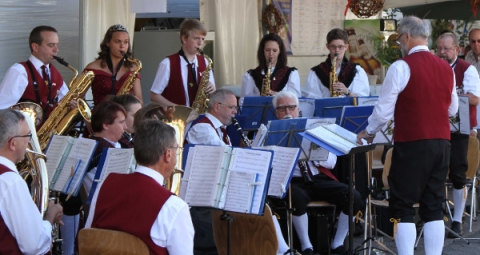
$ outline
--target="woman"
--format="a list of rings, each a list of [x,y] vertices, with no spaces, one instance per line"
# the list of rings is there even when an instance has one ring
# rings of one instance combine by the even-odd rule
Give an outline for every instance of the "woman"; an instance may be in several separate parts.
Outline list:
[[[94,103],[96,105],[103,101],[106,95],[111,94],[116,94],[124,83],[134,71],[138,68],[135,63],[125,59],[124,54],[128,55],[128,58],[131,58],[131,47],[128,33],[125,27],[119,24],[117,24],[112,26],[108,29],[100,46],[101,49],[96,60],[88,64],[84,71],[94,71],[95,77],[91,85]],[[142,103],[142,94],[139,74],[137,74],[130,93],[137,97]]]
[[[287,53],[282,39],[277,34],[266,34],[261,41],[257,53],[257,58],[259,65],[257,68],[247,71],[242,78],[242,97],[249,96],[261,96],[263,79],[264,79],[270,65],[271,68],[270,81],[270,91],[266,94],[271,97],[280,91],[290,91],[294,93],[299,97],[301,96],[299,74],[296,68],[287,66]]]
[[[122,137],[119,141],[122,148],[133,148],[133,144],[134,126],[134,116],[137,111],[142,108],[141,102],[134,96],[129,94],[125,94],[127,95],[113,96],[107,100],[113,102],[114,102],[123,106],[126,112],[126,118],[125,122],[127,127]]]

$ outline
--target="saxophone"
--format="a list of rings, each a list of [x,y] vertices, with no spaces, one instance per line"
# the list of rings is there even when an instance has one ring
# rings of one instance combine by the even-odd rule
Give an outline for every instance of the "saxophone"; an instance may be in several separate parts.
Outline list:
[[[195,110],[200,114],[201,114],[205,113],[208,106],[209,96],[205,91],[205,89],[209,81],[210,75],[210,71],[212,70],[212,66],[213,62],[210,58],[199,49],[198,48],[198,53],[207,59],[208,65],[206,69],[202,72],[201,78],[195,98],[191,106],[194,110]]]
[[[124,59],[128,61],[136,63],[137,69],[130,74],[120,88],[116,95],[118,95],[129,94],[133,86],[138,74],[142,68],[142,64],[140,60],[136,59],[128,58],[128,53],[125,53],[124,55]]]
[[[270,96],[269,94],[271,90],[271,82],[270,78],[271,74],[271,59],[269,59],[269,64],[266,75],[265,76],[262,82],[261,96]]]
[[[81,119],[90,119],[90,108],[86,102],[82,99],[89,88],[95,74],[91,71],[83,72],[78,78],[74,77],[70,83],[69,91],[60,101],[55,109],[51,113],[48,119],[44,123],[37,133],[40,146],[42,151],[46,148],[50,139],[53,134],[62,135],[67,134]],[[69,109],[69,102],[76,99],[77,103],[77,109]],[[60,58],[54,57],[58,60]],[[62,64],[64,63],[58,61]]]
[[[330,90],[330,96],[333,97],[337,97],[341,96],[341,93],[333,89],[333,84],[337,83],[338,81],[338,79],[336,69],[336,62],[338,54],[336,52],[334,56],[334,57],[331,63],[332,63],[332,69],[330,73],[330,82],[329,86]]]

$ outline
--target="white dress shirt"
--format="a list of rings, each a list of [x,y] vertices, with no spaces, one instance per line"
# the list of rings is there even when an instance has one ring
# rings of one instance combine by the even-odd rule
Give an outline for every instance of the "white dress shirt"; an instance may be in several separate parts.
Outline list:
[[[396,103],[399,94],[404,90],[408,83],[411,75],[409,65],[403,60],[398,60],[390,66],[384,80],[378,101],[374,108],[372,115],[368,119],[368,125],[365,130],[369,134],[375,134],[393,117]],[[454,116],[458,110],[458,98],[455,87],[455,77],[453,73],[451,101],[448,111],[449,116]],[[412,48],[409,52],[409,55],[417,51],[429,51],[427,46],[420,45]]]
[[[220,127],[225,126],[218,119],[209,113],[204,114],[212,123],[215,128],[214,128],[208,123],[197,123],[191,127],[187,134],[186,140],[187,140],[189,144],[217,145],[226,145],[222,138],[223,134]]]
[[[257,87],[253,78],[247,71],[243,76],[242,79],[242,86],[241,95],[242,97],[249,96],[260,96],[260,92]],[[285,86],[282,90],[283,91],[288,91],[292,92],[298,96],[296,97],[301,97],[300,83],[300,79],[299,75],[298,70],[293,70],[290,74],[287,82]],[[262,75],[266,75],[262,69]],[[275,68],[272,68],[272,74],[273,72]]]
[[[19,63],[14,63],[7,71],[0,85],[0,109],[5,109],[17,103],[20,99],[24,93],[28,85],[28,76],[27,71],[23,65]],[[28,58],[38,73],[42,74],[41,66],[45,64],[37,58],[32,55]],[[61,100],[65,96],[68,91],[68,87],[64,82],[58,92],[58,100]],[[47,65],[47,73],[50,74],[50,65]]]
[[[154,243],[159,246],[165,247],[170,255],[186,255],[193,254],[193,246],[194,230],[189,209],[187,203],[180,198],[172,194],[167,200],[159,212],[156,220],[152,226],[150,231],[150,235]],[[149,176],[162,186],[165,178],[155,170],[139,165],[134,172]],[[92,217],[88,217],[85,228],[91,228],[97,200],[99,192],[96,192],[92,200],[89,214]]]
[[[50,249],[52,240],[51,237],[52,226],[49,221],[43,220],[38,208],[34,203],[31,196],[26,183],[19,174],[14,163],[4,157],[0,156],[0,163],[13,171],[0,175],[0,213],[7,227],[15,238],[22,253],[35,255],[42,254],[46,254]]]
[[[303,96],[309,98],[327,98],[331,97],[329,88],[324,86],[321,81],[313,70],[310,70],[309,74],[306,81],[305,88],[303,92]],[[356,65],[356,73],[352,82],[348,88],[350,92],[358,95],[359,96],[370,96],[370,88],[367,73],[358,65]],[[337,70],[337,75],[339,75],[341,70],[341,65],[338,65]]]
[[[475,67],[473,65],[468,67],[466,71],[464,73],[464,77],[462,82],[463,84],[463,90],[464,94],[465,94],[469,93],[478,97],[480,97],[480,80],[479,75]],[[451,65],[453,69],[454,68],[452,63]]]
[[[160,62],[158,69],[156,73],[154,81],[150,91],[156,94],[162,94],[169,82],[170,78],[170,61],[168,57]],[[187,61],[181,56],[179,56],[180,60],[182,78],[184,90],[186,101],[186,106],[190,106],[189,103],[188,89],[187,85],[188,79],[188,74],[189,70]],[[215,86],[214,75],[213,77],[213,72],[211,69],[209,77],[209,81]],[[198,73],[197,69],[198,65],[198,57],[195,57],[192,63],[194,64],[195,68],[195,73]],[[208,66],[208,62],[205,58],[205,65]],[[196,82],[199,84],[200,80]]]

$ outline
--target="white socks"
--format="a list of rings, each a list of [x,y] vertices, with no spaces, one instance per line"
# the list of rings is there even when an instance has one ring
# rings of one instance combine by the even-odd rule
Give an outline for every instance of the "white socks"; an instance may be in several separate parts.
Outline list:
[[[289,248],[289,247],[284,238],[282,234],[282,233],[278,220],[275,215],[272,215],[273,220],[276,231],[276,234],[278,242],[278,254],[282,254],[283,255]]]
[[[466,202],[466,196],[465,192],[469,190],[465,187],[461,189],[453,189],[454,212],[453,219],[451,220],[462,223],[462,218]]]
[[[310,241],[309,239],[308,232],[308,216],[306,213],[300,216],[293,216],[293,224],[295,228],[297,234],[300,240],[302,251],[309,248],[313,248],[313,246]]]
[[[425,255],[441,255],[442,253],[444,243],[445,233],[445,228],[443,220],[439,220],[437,221],[433,221],[425,223],[424,228],[424,237]]]
[[[414,223],[398,223],[397,226],[395,241],[398,253],[398,255],[413,255],[414,253],[414,247],[416,236],[416,228]],[[425,240],[425,247],[427,246],[427,242]],[[440,237],[443,241],[444,236]]]
[[[340,212],[338,222],[337,230],[331,246],[332,250],[344,244],[345,239],[347,234],[348,234],[349,228],[348,215],[347,215],[342,212]],[[352,221],[356,218],[354,217],[353,216]]]
[[[80,214],[75,215],[73,216],[69,216],[64,214],[62,217],[62,221],[64,222],[64,226],[60,226],[61,236],[63,240],[62,246],[63,254],[68,255],[73,255],[74,253],[74,246],[75,240],[78,230],[79,224]]]

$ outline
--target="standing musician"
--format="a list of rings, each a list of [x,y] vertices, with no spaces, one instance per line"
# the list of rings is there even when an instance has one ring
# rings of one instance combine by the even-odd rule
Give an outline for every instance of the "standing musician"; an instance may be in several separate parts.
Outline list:
[[[183,152],[175,140],[175,129],[159,120],[148,119],[141,122],[137,130],[134,151],[138,166],[133,174],[122,174],[110,173],[99,190],[93,198],[89,217],[86,223],[86,228],[95,228],[116,230],[128,233],[136,236],[146,244],[151,254],[193,255],[193,245],[194,231],[187,203],[163,187],[164,179],[171,176],[177,161],[177,154]]]
[[[180,26],[180,34],[181,48],[179,52],[169,56],[160,62],[151,90],[150,97],[151,101],[159,104],[166,108],[167,106],[180,105],[191,106],[194,100],[202,78],[201,74],[205,71],[208,64],[204,57],[197,54],[198,50],[202,47],[207,32],[201,22],[196,19],[185,19]],[[205,93],[211,94],[215,89],[215,84],[212,70],[210,70],[209,81],[204,89]]]
[[[327,42],[326,46],[330,53],[325,61],[314,67],[310,71],[306,81],[303,96],[310,98],[326,98],[331,97],[330,92],[330,72],[332,72],[332,60],[336,54],[337,56],[335,65],[337,69],[336,72],[338,76],[338,82],[333,84],[333,88],[332,89],[346,96],[354,97],[359,96],[369,96],[370,90],[368,78],[364,70],[358,65],[350,61],[345,57],[345,53],[349,46],[347,32],[342,29],[336,28],[329,31],[326,38]]]
[[[334,154],[329,152],[328,157],[326,161],[308,161],[303,167],[308,169],[303,169],[299,166],[295,167],[291,183],[293,214],[293,224],[301,243],[303,255],[318,254],[313,252],[313,246],[310,241],[308,227],[308,216],[306,212],[306,207],[309,202],[317,200],[326,201],[335,205],[340,211],[337,230],[333,241],[331,245],[331,254],[344,254],[346,250],[343,245],[345,239],[348,231],[349,188],[347,184],[338,181],[331,171],[335,166],[337,158]],[[276,94],[272,102],[274,108],[278,119],[286,119],[297,118],[299,114],[298,99],[295,94],[287,91],[283,91]],[[354,213],[363,208],[364,203],[358,191],[354,189]],[[303,174],[309,174],[312,182],[306,183]]]
[[[448,62],[452,67],[455,73],[456,85],[456,92],[460,95],[465,95],[468,97],[469,105],[471,136],[476,137],[477,133],[473,128],[477,126],[477,106],[479,102],[480,90],[480,80],[476,68],[464,60],[457,58],[459,47],[457,36],[449,32],[441,35],[437,41],[437,55]],[[453,185],[454,214],[451,226],[452,231],[463,236],[462,218],[466,201],[466,197],[464,194],[466,188],[465,185],[467,183],[466,174],[468,167],[467,155],[469,139],[469,135],[452,132],[450,141],[451,145],[450,158],[449,177]],[[450,238],[457,238],[450,232],[446,235]]]
[[[384,81],[378,102],[368,120],[368,126],[357,135],[357,142],[361,143],[362,138],[366,139],[368,143],[372,142],[376,133],[393,117],[395,121],[394,134],[395,134],[391,168],[388,178],[390,193],[389,208],[396,223],[396,245],[399,255],[413,254],[416,235],[414,203],[420,203],[419,214],[424,223],[424,238],[426,254],[442,254],[445,232],[443,217],[444,184],[448,170],[448,164],[450,156],[450,129],[449,116],[454,116],[458,109],[458,98],[455,88],[454,72],[447,62],[431,54],[427,46],[428,30],[421,19],[413,16],[407,16],[402,19],[398,28],[399,35],[398,39],[403,58],[393,63],[389,68]]]
[[[23,160],[25,156],[25,152],[32,135],[32,134],[23,114],[15,110],[10,109],[0,110],[0,238],[0,254],[45,254],[49,252],[52,244],[52,224],[56,223],[62,225],[62,207],[52,201],[49,202],[48,208],[43,219],[36,205],[34,204],[26,183],[20,175],[15,164]]]
[[[101,103],[106,95],[111,94],[115,95],[119,91],[121,87],[129,77],[129,76],[134,74],[138,67],[135,63],[125,59],[125,54],[130,58],[132,55],[131,46],[128,32],[125,27],[120,24],[116,24],[111,26],[107,31],[101,44],[100,45],[100,51],[95,61],[91,62],[86,66],[84,71],[93,71],[95,75],[91,85],[94,105]],[[140,75],[136,73],[136,78],[130,93],[137,97],[142,103],[142,94],[140,80]]]
[[[57,31],[55,28],[41,25],[34,28],[31,32],[29,38],[29,45],[31,53],[28,61],[14,64],[7,71],[0,85],[0,109],[7,108],[19,102],[33,102],[39,104],[43,109],[43,120],[46,120],[52,111],[57,105],[59,100],[68,92],[68,88],[58,70],[52,64],[54,58],[52,57],[57,55],[59,42]]]
[[[259,45],[257,53],[257,58],[259,65],[254,69],[250,69],[243,75],[242,82],[242,97],[249,96],[261,96],[263,81],[267,73],[267,69],[271,67],[270,84],[270,91],[267,92],[267,95],[271,96],[280,91],[290,91],[294,93],[299,97],[301,96],[300,87],[300,81],[299,74],[296,68],[287,66],[287,53],[282,39],[277,34],[270,33],[263,37]]]

